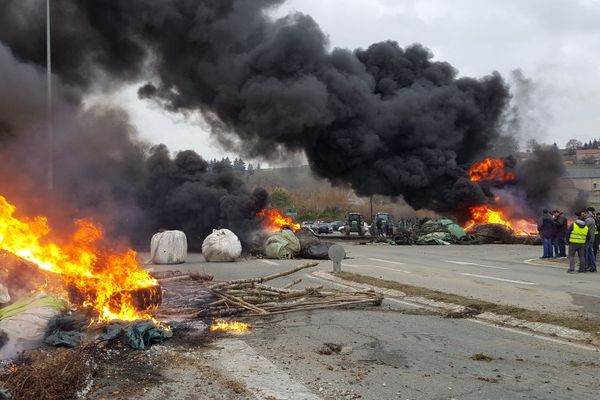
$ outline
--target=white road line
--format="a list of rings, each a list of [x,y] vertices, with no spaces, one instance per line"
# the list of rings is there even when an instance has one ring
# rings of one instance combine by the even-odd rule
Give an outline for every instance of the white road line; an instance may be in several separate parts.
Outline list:
[[[455,261],[449,260],[445,260],[446,262],[459,265],[476,266],[487,268],[505,270],[509,270],[509,268],[504,267],[500,267],[475,263],[469,262]]]
[[[218,368],[224,371],[235,380],[242,383],[250,393],[259,399],[319,400],[320,398],[314,394],[305,386],[293,380],[290,375],[279,368],[266,358],[260,355],[251,347],[242,340],[234,339],[224,339],[215,343],[219,348],[210,351]]]
[[[385,301],[389,301],[396,302],[396,303],[409,306],[413,308],[423,308],[423,306],[416,304],[408,302],[389,297],[385,297]]]
[[[264,259],[259,259],[258,261],[262,262],[266,264],[279,266],[280,264],[273,261],[268,260]]]
[[[536,285],[536,283],[524,281],[513,280],[501,278],[475,274],[465,273],[458,273],[461,275],[467,276],[476,277],[484,279],[495,280],[505,282],[521,284],[526,285]]]
[[[307,273],[303,274],[306,278],[315,280],[332,285],[351,290],[352,291],[357,291],[357,289],[353,288],[353,287],[337,283],[334,282],[326,279],[323,279]]]
[[[405,263],[393,261],[386,260],[382,259],[374,258],[368,258],[369,260],[374,261],[382,262],[387,263],[399,265],[405,265]]]
[[[396,272],[400,272],[410,274],[412,274],[412,272],[404,270],[387,267],[371,265],[357,264],[350,264],[342,263],[341,265],[346,267],[367,268],[371,268],[387,270]]]

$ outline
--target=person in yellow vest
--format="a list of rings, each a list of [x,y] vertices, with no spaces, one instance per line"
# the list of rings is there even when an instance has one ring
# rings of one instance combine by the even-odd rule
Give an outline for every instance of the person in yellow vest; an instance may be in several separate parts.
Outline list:
[[[586,245],[593,241],[594,233],[583,219],[585,214],[580,212],[575,213],[577,218],[568,228],[566,239],[569,246],[568,252],[569,266],[568,273],[575,273],[575,255],[577,252],[579,259],[579,268],[577,272],[580,273],[587,272],[585,251]]]

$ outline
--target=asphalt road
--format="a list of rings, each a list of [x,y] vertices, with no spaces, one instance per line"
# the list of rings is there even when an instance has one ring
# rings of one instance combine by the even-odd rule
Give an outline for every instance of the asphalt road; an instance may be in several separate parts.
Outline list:
[[[600,274],[566,274],[566,262],[545,262],[539,259],[540,247],[520,245],[438,246],[392,246],[383,244],[361,245],[349,242],[339,242],[344,247],[349,258],[343,261],[341,268],[345,271],[363,274],[413,285],[503,304],[544,311],[600,318]],[[265,260],[249,259],[233,264],[207,264],[200,254],[189,254],[188,263],[176,267],[179,269],[201,270],[214,274],[218,280],[254,276],[262,272],[276,270],[280,267],[297,265],[300,261]],[[320,269],[330,271],[332,267],[331,261],[321,261]],[[149,254],[142,254],[141,258],[146,259]]]
[[[382,307],[350,310],[327,310],[295,313],[254,321],[255,327],[250,335],[237,337],[237,342],[216,342],[217,353],[204,359],[232,380],[240,380],[243,385],[259,388],[255,398],[307,399],[305,395],[266,395],[272,382],[275,390],[287,385],[310,391],[316,398],[331,399],[597,399],[600,388],[600,356],[595,348],[463,319],[446,319],[393,299],[386,299]],[[560,300],[569,301],[569,310],[578,309],[571,293],[592,297],[599,278],[595,275],[568,275],[561,265],[536,266],[523,262],[536,257],[539,248],[524,246],[471,246],[407,247],[345,245],[350,258],[344,261],[344,269],[413,284],[526,306],[532,305],[561,310]],[[233,279],[274,273],[299,264],[299,260],[286,261],[249,259],[232,263],[206,264],[200,255],[191,253],[186,264],[174,266],[152,266],[156,269],[175,269],[213,273],[216,279]],[[325,355],[317,352],[327,341],[343,347],[342,353]],[[303,271],[304,285],[328,284]],[[470,358],[479,352],[491,357],[487,362]],[[295,276],[274,280],[272,285],[284,285]],[[332,263],[323,261],[319,268],[330,271]],[[197,385],[192,375],[184,385]],[[206,393],[206,398],[223,398]],[[256,359],[258,364],[245,365]]]
[[[398,280],[404,283],[504,304],[508,304],[530,309],[577,314],[585,314],[592,317],[600,318],[600,274],[566,274],[566,262],[547,262],[539,259],[540,247],[520,245],[440,246],[419,246],[353,245],[346,244],[347,253],[353,258],[344,261],[343,270],[393,280]]]

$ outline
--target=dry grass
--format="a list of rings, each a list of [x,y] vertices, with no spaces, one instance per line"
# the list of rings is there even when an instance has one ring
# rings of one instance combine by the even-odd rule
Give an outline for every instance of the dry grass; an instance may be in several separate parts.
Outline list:
[[[82,347],[74,349],[57,349],[50,351],[37,350],[29,354],[26,359],[18,360],[10,371],[0,375],[0,382],[12,395],[11,400],[30,400],[34,399],[55,400],[71,399],[76,397],[77,391],[84,387],[88,378],[92,372],[92,356],[90,348]]]
[[[577,317],[546,313],[513,306],[493,303],[482,300],[465,297],[460,295],[442,292],[425,288],[408,285],[400,282],[381,279],[363,275],[346,272],[334,273],[334,275],[340,278],[351,281],[366,284],[373,286],[402,291],[409,296],[415,296],[424,297],[432,300],[456,304],[468,307],[470,311],[462,316],[469,317],[484,312],[490,312],[503,315],[508,315],[516,318],[534,322],[547,323],[561,326],[586,332],[593,334],[596,338],[600,338],[600,320],[583,317]]]

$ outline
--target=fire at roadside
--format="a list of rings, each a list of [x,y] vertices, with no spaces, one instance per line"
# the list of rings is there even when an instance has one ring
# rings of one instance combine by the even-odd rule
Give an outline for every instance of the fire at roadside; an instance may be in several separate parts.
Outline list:
[[[213,276],[184,273],[176,271],[150,272],[141,268],[135,251],[104,240],[100,226],[90,221],[76,221],[73,233],[70,237],[55,236],[45,217],[30,218],[19,215],[18,208],[0,196],[0,277],[1,301],[6,304],[0,310],[0,354],[4,360],[5,373],[0,373],[2,382],[15,398],[58,398],[86,385],[86,380],[77,380],[72,375],[60,377],[62,384],[53,381],[50,370],[65,369],[60,360],[75,365],[84,364],[83,370],[92,377],[95,358],[111,349],[130,349],[144,350],[173,336],[200,335],[208,338],[212,335],[245,334],[251,332],[252,324],[249,320],[296,311],[343,307],[376,306],[381,304],[384,296],[371,290],[350,292],[316,287],[293,288],[302,281],[298,279],[283,287],[268,286],[269,282],[316,266],[319,262],[308,262],[290,270],[259,277],[220,282],[213,281]],[[268,221],[290,230],[300,228],[292,221],[276,214],[275,210],[263,210],[264,221],[257,229],[271,234],[277,230]],[[170,242],[168,252],[176,252],[179,246]],[[24,389],[23,382],[28,379],[34,381]],[[64,347],[73,349],[71,353],[65,353]],[[242,317],[245,321],[230,320]]]

